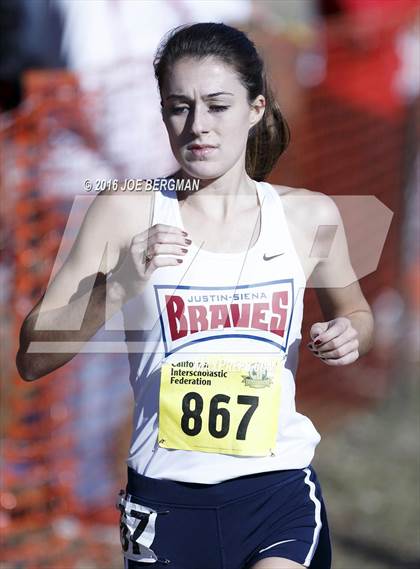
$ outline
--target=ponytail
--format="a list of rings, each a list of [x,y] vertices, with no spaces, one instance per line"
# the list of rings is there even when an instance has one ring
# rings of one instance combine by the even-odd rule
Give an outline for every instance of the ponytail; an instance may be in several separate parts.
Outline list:
[[[263,94],[266,101],[266,105],[264,114],[260,121],[251,129],[248,138],[246,153],[246,171],[251,178],[258,181],[263,181],[268,175],[273,168],[280,155],[285,151],[289,144],[290,140],[290,130],[287,122],[283,116],[269,84],[265,72],[263,72]]]

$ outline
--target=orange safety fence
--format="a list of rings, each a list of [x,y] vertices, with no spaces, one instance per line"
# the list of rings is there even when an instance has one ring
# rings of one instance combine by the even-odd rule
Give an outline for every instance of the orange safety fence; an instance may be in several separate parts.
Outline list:
[[[88,449],[81,450],[84,434],[76,429],[92,411],[81,403],[80,394],[87,388],[80,379],[86,371],[86,358],[79,357],[47,377],[33,383],[23,383],[12,364],[3,383],[6,387],[1,405],[3,438],[2,447],[1,529],[3,536],[2,558],[5,568],[119,567],[118,514],[114,506],[117,490],[124,483],[123,460],[127,449],[130,420],[129,399],[119,425],[104,430],[106,421],[100,422]],[[353,67],[362,62],[367,73],[381,72],[384,86],[388,71],[386,58],[382,58],[383,69],[374,53],[356,54],[346,45],[329,44],[326,79],[319,85],[311,88],[297,87],[287,69],[275,65],[276,53],[287,53],[292,61],[300,47],[286,46],[289,41],[274,34],[254,32],[254,39],[271,57],[272,81],[291,124],[292,144],[269,178],[271,182],[308,188],[332,195],[374,195],[395,213],[377,271],[361,280],[361,286],[371,304],[389,287],[399,291],[402,283],[400,255],[401,231],[404,221],[403,196],[406,179],[407,127],[411,116],[403,100],[394,100],[381,108],[371,104],[375,94],[361,100],[362,83],[354,89],[355,97],[344,96],[337,86],[352,79]],[[72,202],[71,197],[60,197],[59,187],[54,196],[44,195],[42,163],[48,151],[52,132],[70,129],[76,133],[93,152],[98,148],[91,117],[97,117],[97,93],[93,95],[82,91],[76,76],[62,71],[40,71],[27,74],[24,101],[20,108],[2,119],[1,138],[4,150],[3,165],[10,171],[0,185],[7,239],[4,243],[6,265],[10,274],[10,297],[2,308],[10,332],[9,358],[13,358],[18,344],[18,332],[23,319],[42,293],[48,281]],[[355,364],[338,371],[315,360],[306,349],[309,325],[323,319],[312,288],[305,293],[305,312],[297,388],[298,410],[308,414],[320,430],[338,428],[349,417],[373,405],[385,397],[393,380],[390,371],[394,355],[393,351],[376,350]],[[106,452],[113,482],[97,503],[87,501],[77,489],[86,456],[95,452],[96,444],[98,454]],[[116,379],[109,374],[102,385],[112,395]],[[387,33],[382,47],[391,50],[394,35]],[[101,471],[90,475],[100,481]],[[365,88],[375,89],[369,78]],[[363,82],[367,77],[358,75],[356,81]],[[106,415],[106,403],[99,411]]]

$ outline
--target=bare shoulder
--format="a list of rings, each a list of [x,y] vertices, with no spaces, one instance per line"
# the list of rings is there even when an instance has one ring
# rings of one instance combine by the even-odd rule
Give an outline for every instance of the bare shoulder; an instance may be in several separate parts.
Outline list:
[[[92,197],[83,218],[80,228],[75,227],[73,231],[77,236],[69,255],[69,261],[78,267],[84,267],[81,271],[89,271],[97,263],[97,259],[103,254],[105,246],[107,248],[110,266],[114,267],[120,257],[121,253],[129,247],[134,236],[148,229],[151,217],[153,196],[151,192],[124,192],[122,188],[103,191],[97,195]]]
[[[48,287],[43,303],[45,309],[57,308],[67,303],[72,296],[86,279],[99,272],[106,273],[115,268],[130,245],[134,236],[146,230],[149,224],[152,199],[152,192],[133,192],[129,194],[124,193],[122,189],[104,191],[83,203],[80,215],[73,216],[69,221],[71,228],[71,234],[75,236],[74,240],[69,246],[69,253],[57,262],[54,274]]]
[[[330,231],[319,231],[320,226],[333,226],[337,227],[342,225],[338,209],[333,199],[325,194],[307,189],[273,185],[281,199],[289,231],[307,279],[312,275],[320,260],[312,249],[315,242],[322,244],[324,239],[330,244]]]
[[[294,225],[296,224],[303,228],[307,228],[327,224],[337,223],[340,218],[337,206],[332,198],[324,193],[311,190],[304,188],[297,188],[272,184],[281,199],[286,217],[289,223]]]
[[[141,189],[133,192],[127,192],[121,184],[118,188],[105,190],[99,193],[93,201],[89,209],[88,220],[93,232],[106,232],[109,238],[123,246],[130,242],[134,236],[148,228],[151,219],[154,196],[154,192]]]

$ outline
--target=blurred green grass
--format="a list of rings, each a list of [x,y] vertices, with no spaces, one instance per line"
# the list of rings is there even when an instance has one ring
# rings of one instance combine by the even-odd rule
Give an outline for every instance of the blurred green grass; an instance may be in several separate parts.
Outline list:
[[[316,457],[313,463],[321,482],[328,513],[333,545],[333,569],[400,569],[420,567],[420,495],[419,488],[420,412],[419,365],[405,365],[393,372],[397,374],[393,389],[385,400],[368,412],[355,415],[337,431],[326,433],[317,449]]]

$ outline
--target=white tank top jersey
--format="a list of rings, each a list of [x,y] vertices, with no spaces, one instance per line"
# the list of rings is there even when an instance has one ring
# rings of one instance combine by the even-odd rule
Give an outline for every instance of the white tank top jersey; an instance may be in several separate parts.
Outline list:
[[[130,379],[135,399],[132,439],[127,464],[137,472],[148,477],[206,484],[211,484],[241,476],[268,471],[306,468],[311,462],[321,437],[310,420],[295,410],[295,376],[297,367],[306,279],[289,232],[281,200],[275,189],[267,182],[255,182],[261,211],[260,233],[254,245],[246,251],[238,253],[216,253],[208,251],[192,242],[182,264],[155,269],[143,294],[127,303],[123,310],[127,345],[143,346],[141,350],[129,350]],[[273,442],[269,452],[243,454],[198,450],[186,450],[176,445],[164,446],[158,436],[160,415],[161,366],[175,356],[188,357],[192,354],[205,361],[207,356],[227,353],[273,357],[282,362],[281,389],[273,427]],[[160,188],[155,194],[152,224],[161,223],[184,228],[175,191]],[[185,389],[198,392],[200,387],[193,385]],[[203,419],[198,428],[206,430],[207,424]],[[232,396],[228,405],[231,410],[236,402]],[[248,429],[255,417],[248,414]],[[262,395],[263,389],[254,389],[253,393]],[[241,405],[241,416],[249,406]],[[170,425],[166,431],[171,435]]]

